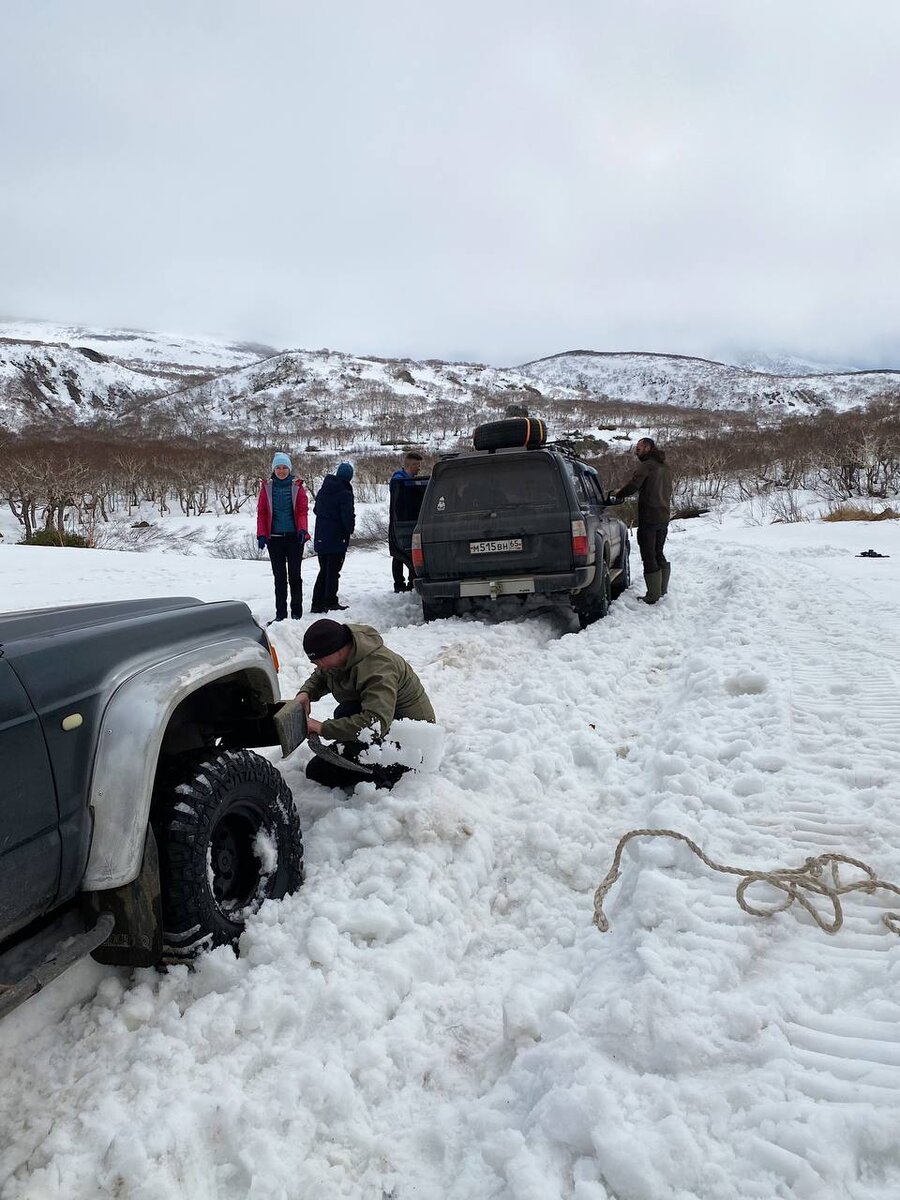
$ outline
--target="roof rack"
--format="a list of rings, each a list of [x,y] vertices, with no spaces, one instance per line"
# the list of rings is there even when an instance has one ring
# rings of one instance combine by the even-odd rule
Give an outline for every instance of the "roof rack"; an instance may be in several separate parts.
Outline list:
[[[578,461],[579,457],[571,442],[560,440],[546,442],[544,448],[553,450],[559,453],[564,457],[568,458],[574,461]]]

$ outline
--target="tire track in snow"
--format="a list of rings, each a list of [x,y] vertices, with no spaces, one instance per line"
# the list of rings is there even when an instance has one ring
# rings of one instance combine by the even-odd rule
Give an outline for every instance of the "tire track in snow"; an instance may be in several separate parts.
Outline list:
[[[811,1143],[809,1123],[868,1131],[872,1135],[836,1139],[855,1166],[856,1179],[846,1175],[841,1182],[848,1196],[894,1196],[900,1179],[900,1165],[886,1150],[883,1132],[895,1124],[900,1106],[900,1006],[890,997],[898,944],[877,919],[884,912],[898,909],[897,898],[880,892],[871,898],[856,894],[843,898],[844,926],[834,938],[823,937],[803,913],[801,936],[776,947],[768,961],[818,976],[825,985],[818,1005],[804,1005],[778,1024],[785,1041],[786,1063],[760,1069],[760,1081],[772,1086],[780,1074],[796,1098],[792,1109],[764,1122],[771,1132],[756,1131],[755,1152],[793,1196],[820,1196],[836,1184],[833,1163],[803,1156]],[[896,825],[892,792],[900,769],[900,691],[892,648],[896,645],[896,615],[879,605],[855,606],[840,590],[817,589],[815,608],[803,616],[787,607],[784,628],[791,669],[790,728],[794,766],[828,787],[824,797],[788,801],[780,813],[756,821],[758,826],[808,856],[841,851],[879,868],[893,857]],[[823,1012],[829,991],[847,1007]],[[845,752],[847,736],[853,738],[853,754]]]
[[[644,1143],[639,1127],[647,1095],[669,1105],[667,1078],[675,1079],[690,1066],[694,1035],[680,1024],[684,1008],[664,960],[674,944],[679,973],[689,944],[694,978],[707,964],[718,988],[752,951],[733,935],[747,920],[728,897],[730,885],[696,883],[699,899],[670,905],[671,878],[651,868],[672,863],[672,850],[658,845],[637,847],[613,903],[613,933],[604,939],[587,923],[589,895],[582,898],[581,923],[571,950],[556,964],[548,954],[545,965],[570,974],[572,1001],[554,995],[543,978],[535,951],[522,964],[532,975],[508,999],[505,1025],[511,1052],[470,1119],[471,1136],[514,1192],[534,1170],[534,1194],[569,1194],[550,1190],[524,1149],[513,1154],[495,1131],[498,1124],[551,1149],[549,1153],[577,1158],[584,1177],[612,1190],[608,1194],[654,1199],[684,1193],[704,1175],[673,1174],[650,1163],[638,1170],[637,1162],[649,1154],[638,1152],[617,1168],[616,1129],[623,1144]],[[710,686],[733,647],[735,619],[732,605],[754,570],[739,559],[711,569],[712,555],[700,550],[696,563],[683,565],[675,598],[651,613],[633,603],[619,610],[619,627],[605,622],[588,633],[605,637],[604,653],[609,657],[613,631],[625,635],[625,674],[616,678],[610,699],[627,753],[594,789],[599,806],[611,793],[629,798],[597,828],[594,886],[605,870],[617,837],[631,826],[662,824],[684,827],[685,806],[693,801],[692,816],[701,812],[695,763],[709,765],[710,743],[703,726],[707,717],[721,717],[721,702]],[[559,1134],[542,1114],[549,1101],[574,1127],[594,1128],[598,1111],[584,1112],[583,1092],[618,1095],[622,1113],[633,1117],[618,1125],[616,1111],[607,1112],[603,1127],[613,1132],[584,1134],[573,1151],[570,1135]],[[573,1063],[592,1065],[562,1076],[555,1058],[562,1039]],[[723,1187],[735,1157],[727,1146],[715,1153]],[[715,923],[698,916],[713,891],[721,902]],[[726,746],[742,737],[742,712],[727,731]],[[640,734],[629,739],[627,711],[640,712]],[[655,1007],[661,986],[673,1002],[664,1014]],[[670,1148],[660,1147],[655,1160],[668,1163]],[[736,945],[739,964],[722,963]],[[674,934],[670,924],[675,906],[679,928]],[[674,795],[675,803],[659,804],[664,793]],[[601,1052],[607,1066],[597,1070],[597,1054]],[[553,1047],[541,1043],[552,1028]],[[659,1140],[649,1127],[647,1146]],[[516,1097],[531,1098],[515,1111]]]
[[[560,636],[560,624],[550,617],[498,624],[459,619],[405,630],[422,663],[422,641],[438,643],[420,673],[439,710],[451,714],[441,778],[472,796],[477,824],[490,833],[491,873],[476,899],[481,920],[471,925],[463,957],[449,944],[444,951],[456,958],[455,975],[428,1004],[423,996],[419,1014],[429,1042],[439,1047],[458,1073],[445,1095],[458,1129],[439,1138],[448,1159],[448,1196],[494,1195],[471,1165],[471,1146],[478,1145],[497,1176],[498,1196],[507,1178],[506,1155],[494,1142],[495,1122],[480,1119],[514,1082],[545,1027],[564,1017],[584,969],[585,942],[597,951],[596,933],[589,926],[591,892],[620,832],[645,818],[648,795],[659,788],[660,775],[655,735],[677,705],[696,649],[684,628],[714,627],[721,597],[694,586],[690,608],[670,604],[650,612],[632,596],[615,604],[609,618],[583,633]],[[405,1097],[388,1109],[392,1125],[425,1144],[430,1136]],[[511,685],[498,688],[498,677]]]
[[[735,879],[710,873],[681,847],[655,842],[632,845],[607,910],[613,930],[602,938],[592,928],[576,939],[580,969],[564,1024],[549,1012],[531,1028],[522,1020],[518,1053],[474,1112],[473,1124],[513,1126],[531,1144],[547,1146],[613,1196],[636,1200],[691,1196],[895,1200],[900,1174],[895,1148],[897,1044],[891,1029],[900,1013],[890,994],[897,981],[895,940],[876,922],[882,901],[851,896],[839,938],[829,939],[801,910],[763,921],[744,914],[734,900]],[[694,545],[673,604],[644,635],[665,660],[669,642],[681,641],[678,653],[644,690],[653,738],[630,755],[628,825],[681,828],[722,862],[743,866],[791,865],[809,854],[842,848],[879,866],[894,861],[892,780],[900,773],[890,745],[892,709],[881,707],[889,665],[874,661],[865,614],[833,592],[822,605],[822,637],[813,636],[820,617],[796,601],[797,574],[815,579],[815,569],[756,550]],[[860,748],[848,755],[846,728],[846,705],[816,696],[860,655],[874,666],[872,678],[854,693]],[[482,1153],[501,1160],[510,1187],[530,1169],[524,1149],[513,1154],[480,1131]],[[596,883],[607,867],[612,844],[606,845]]]

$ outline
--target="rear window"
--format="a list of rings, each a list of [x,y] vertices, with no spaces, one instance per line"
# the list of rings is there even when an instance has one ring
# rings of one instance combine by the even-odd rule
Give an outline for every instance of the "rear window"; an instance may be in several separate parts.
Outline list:
[[[555,508],[568,503],[555,461],[547,457],[536,455],[532,458],[505,459],[492,457],[473,463],[450,463],[433,479],[427,507],[433,512],[455,514],[525,507],[534,508]]]

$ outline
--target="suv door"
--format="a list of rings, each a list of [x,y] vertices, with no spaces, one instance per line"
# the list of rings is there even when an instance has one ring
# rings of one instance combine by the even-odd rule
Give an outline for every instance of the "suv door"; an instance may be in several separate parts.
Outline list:
[[[389,549],[391,554],[402,559],[408,567],[412,570],[411,545],[412,535],[418,520],[423,500],[430,478],[427,474],[413,477],[392,479],[389,484]]]
[[[584,471],[584,481],[585,485],[591,493],[592,502],[596,509],[598,516],[600,529],[610,549],[610,561],[613,567],[620,561],[622,550],[622,524],[618,517],[611,513],[607,505],[600,478],[594,470],[589,468]]]
[[[0,657],[0,939],[4,938],[49,908],[57,896],[60,865],[60,832],[55,787],[42,728],[25,690],[9,663]]]
[[[585,522],[590,546],[594,546],[598,532],[602,532],[601,527],[602,506],[598,499],[598,494],[592,486],[590,476],[580,463],[568,459],[566,464],[579,510]]]

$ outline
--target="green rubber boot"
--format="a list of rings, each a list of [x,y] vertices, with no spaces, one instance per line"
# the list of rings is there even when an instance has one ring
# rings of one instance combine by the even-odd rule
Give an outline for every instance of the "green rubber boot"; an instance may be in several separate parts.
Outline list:
[[[671,570],[671,564],[667,562],[661,569],[661,596],[665,596],[667,593]]]
[[[658,570],[644,575],[647,590],[645,595],[639,598],[648,604],[654,604],[661,598],[662,575],[662,571]]]

